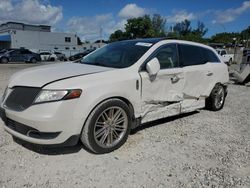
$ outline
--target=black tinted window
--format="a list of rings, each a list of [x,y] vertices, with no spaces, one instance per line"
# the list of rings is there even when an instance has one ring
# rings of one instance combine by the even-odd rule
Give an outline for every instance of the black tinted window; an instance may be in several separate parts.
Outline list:
[[[128,67],[132,65],[137,61],[138,61],[141,56],[149,49],[152,44],[135,41],[120,41],[122,42],[117,42],[109,44],[95,51],[87,56],[84,57],[81,61],[81,63],[102,66],[117,68],[123,68]]]
[[[206,59],[205,58],[206,62],[220,62],[220,61],[213,51],[212,51],[208,49],[205,49],[204,47],[204,51]]]
[[[202,50],[203,48],[197,46],[187,45],[180,44],[178,50],[179,48],[179,59],[180,63],[182,66],[186,66],[197,65],[206,63],[206,60],[204,58],[204,51]]]
[[[156,57],[159,61],[162,70],[163,69],[177,67],[178,67],[178,59],[176,45],[174,44],[170,44],[165,46],[164,46],[159,49],[153,57]]]
[[[23,50],[22,49],[21,54],[32,54],[32,52],[28,50]]]
[[[221,51],[221,55],[225,55],[226,53],[226,51]]]

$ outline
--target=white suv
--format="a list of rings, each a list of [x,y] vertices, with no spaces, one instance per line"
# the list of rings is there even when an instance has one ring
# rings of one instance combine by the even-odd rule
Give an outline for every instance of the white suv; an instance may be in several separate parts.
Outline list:
[[[1,116],[5,124],[4,129],[14,136],[31,143],[42,145],[74,145],[80,140],[88,148],[95,153],[105,153],[113,151],[123,145],[132,129],[150,121],[193,111],[206,107],[211,110],[217,111],[223,107],[227,91],[226,85],[229,79],[227,66],[221,61],[215,50],[205,45],[185,41],[161,39],[143,39],[139,40],[131,40],[112,43],[91,53],[78,62],[58,64],[37,67],[24,70],[12,76],[10,81],[1,101]]]

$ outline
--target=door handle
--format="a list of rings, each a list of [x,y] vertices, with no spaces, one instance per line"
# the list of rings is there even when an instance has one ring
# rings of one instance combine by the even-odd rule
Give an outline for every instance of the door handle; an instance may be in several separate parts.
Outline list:
[[[213,73],[209,71],[209,73],[208,71],[206,75],[208,76],[212,76],[213,74]]]
[[[171,82],[174,83],[178,82],[180,79],[178,76],[174,75],[175,76],[171,77]]]

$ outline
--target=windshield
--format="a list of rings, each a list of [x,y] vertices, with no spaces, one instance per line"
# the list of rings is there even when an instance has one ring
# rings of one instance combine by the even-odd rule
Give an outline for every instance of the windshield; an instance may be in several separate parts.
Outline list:
[[[80,63],[93,65],[109,67],[116,68],[124,68],[128,67],[132,65],[149,49],[152,44],[150,43],[144,43],[136,41],[120,41],[122,42],[117,42],[109,44],[98,50],[97,50],[90,54],[84,57],[80,62]]]

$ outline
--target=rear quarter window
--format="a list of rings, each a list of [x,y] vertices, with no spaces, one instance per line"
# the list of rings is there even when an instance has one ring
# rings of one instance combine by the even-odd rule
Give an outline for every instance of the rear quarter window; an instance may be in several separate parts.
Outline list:
[[[216,55],[212,50],[202,47],[193,45],[179,44],[178,47],[179,53],[179,57],[180,65],[183,66],[199,65],[204,64],[208,62],[216,63],[220,62],[219,58]]]
[[[204,54],[206,58],[206,62],[208,62],[217,63],[221,61],[219,59],[213,51],[209,49],[204,48]]]
[[[202,48],[198,46],[188,45],[184,44],[180,44],[178,45],[179,57],[180,65],[183,66],[187,66],[198,65],[206,63],[204,56],[204,52]]]

